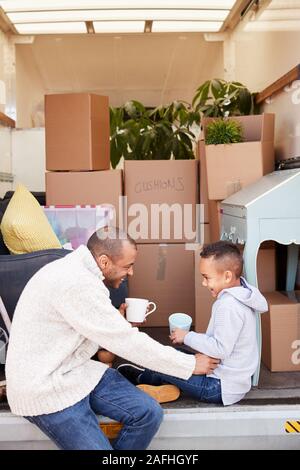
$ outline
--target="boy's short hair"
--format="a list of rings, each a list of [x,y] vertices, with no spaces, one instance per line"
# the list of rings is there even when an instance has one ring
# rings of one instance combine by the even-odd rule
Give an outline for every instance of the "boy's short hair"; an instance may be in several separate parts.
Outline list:
[[[213,256],[214,260],[222,262],[224,270],[230,270],[235,273],[236,277],[240,277],[242,275],[243,267],[243,258],[240,252],[238,246],[230,242],[222,241],[217,242],[205,245],[203,249],[200,254],[201,258],[209,258]]]

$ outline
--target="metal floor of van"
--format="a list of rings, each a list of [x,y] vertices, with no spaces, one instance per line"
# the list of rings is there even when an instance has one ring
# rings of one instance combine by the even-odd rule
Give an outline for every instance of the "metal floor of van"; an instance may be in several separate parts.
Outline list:
[[[280,389],[284,390],[291,389],[298,389],[299,402],[300,404],[300,372],[270,372],[262,363],[260,374],[259,387],[247,394],[247,400],[245,398],[243,402],[253,398],[268,397],[271,399],[276,397],[272,395],[272,390],[276,390]],[[169,338],[169,328],[151,327],[140,329],[156,340],[165,345],[171,345]]]
[[[286,421],[297,421],[300,428],[300,372],[272,373],[262,365],[259,386],[251,390],[242,401],[237,404],[226,407],[219,405],[212,405],[199,402],[182,395],[177,401],[163,404],[165,414],[163,423],[148,449],[163,450],[173,450],[177,449],[188,450],[247,449],[300,449],[300,432],[286,432]],[[36,427],[25,420],[10,413],[7,403],[0,403],[0,449],[55,449],[54,444],[40,431]],[[167,328],[143,328],[145,332],[163,344],[170,345]]]
[[[285,421],[300,421],[300,372],[270,372],[262,363],[259,386],[252,389],[240,403],[227,407],[202,403],[182,395],[177,401],[164,404],[165,417],[158,433],[153,440],[150,449],[252,449],[300,449],[300,433],[287,433],[285,429]],[[168,336],[168,328],[143,328],[144,331],[162,344],[171,345]]]

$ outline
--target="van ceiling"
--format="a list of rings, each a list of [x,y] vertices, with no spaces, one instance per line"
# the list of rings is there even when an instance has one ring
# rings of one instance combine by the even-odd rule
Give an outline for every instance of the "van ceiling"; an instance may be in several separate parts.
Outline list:
[[[19,62],[26,64],[26,73],[31,73],[35,67],[40,78],[42,87],[46,93],[85,91],[108,95],[112,106],[118,106],[130,99],[140,100],[147,106],[154,106],[176,100],[191,101],[197,87],[206,79],[223,76],[223,46],[221,42],[206,42],[202,34],[193,33],[185,34],[158,34],[152,35],[95,35],[37,36],[32,44],[16,44],[17,77]]]
[[[236,7],[254,1],[244,0],[0,0],[0,6],[6,19],[15,33],[25,34],[70,33],[90,33],[111,32],[115,33],[128,32],[162,32],[180,31],[189,32],[220,31],[228,17]]]
[[[32,36],[32,43],[29,36],[23,37],[26,43],[22,44],[23,35],[17,36],[21,39],[16,45],[16,86],[20,125],[30,125],[28,118],[22,116],[30,113],[32,126],[42,121],[33,117],[42,114],[44,93],[93,92],[109,96],[111,106],[118,106],[131,99],[141,100],[146,106],[154,106],[168,103],[174,100],[182,100],[191,101],[197,87],[207,79],[224,77],[224,62],[222,33],[214,33],[206,35],[202,33],[180,33],[107,34],[89,34],[75,35],[69,34]],[[260,29],[264,18],[272,22],[272,29],[283,24],[278,21],[278,15],[298,20],[300,0],[260,0],[258,7],[256,1],[238,0],[226,20],[228,31],[232,30],[238,22],[242,12],[250,19],[244,22],[253,25],[260,23]],[[41,4],[39,0],[35,2]]]
[[[197,87],[204,81],[212,77],[223,77],[223,44],[221,40],[205,41],[204,32],[218,32],[227,27],[232,28],[232,23],[246,5],[253,2],[248,0],[0,0],[0,14],[2,6],[2,19],[18,39],[16,43],[16,80],[17,100],[20,117],[20,110],[34,107],[33,114],[41,113],[43,94],[86,91],[108,95],[112,106],[118,106],[131,99],[141,100],[146,106],[155,106],[177,100],[191,101]],[[103,10],[106,15],[121,8],[120,14],[127,13],[134,3],[139,15],[152,9],[152,19],[161,12],[166,15],[164,19],[168,19],[168,15],[190,15],[190,20],[198,19],[193,17],[196,13],[212,16],[199,24],[199,32],[185,32],[151,33],[146,29],[154,30],[155,20],[151,21],[146,15],[144,33],[138,34],[129,33],[93,34],[93,11],[99,15]],[[29,22],[34,18],[37,29],[51,16],[61,22],[65,21],[63,15],[67,13],[71,19],[72,8],[77,15],[84,14],[83,24],[86,28],[84,34],[39,34],[30,36]],[[213,18],[219,14],[217,26],[213,26]],[[27,36],[17,34],[23,29],[29,32]],[[185,22],[189,27],[194,21]],[[182,27],[182,23],[178,20],[177,24]]]

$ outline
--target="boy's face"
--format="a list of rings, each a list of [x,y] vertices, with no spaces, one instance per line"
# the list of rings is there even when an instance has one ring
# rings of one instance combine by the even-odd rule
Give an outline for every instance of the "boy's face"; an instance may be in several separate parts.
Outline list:
[[[222,269],[221,264],[212,257],[208,258],[200,258],[200,271],[203,277],[202,285],[210,290],[213,297],[217,297],[220,292],[224,289],[230,287],[235,278],[235,274],[231,271]]]

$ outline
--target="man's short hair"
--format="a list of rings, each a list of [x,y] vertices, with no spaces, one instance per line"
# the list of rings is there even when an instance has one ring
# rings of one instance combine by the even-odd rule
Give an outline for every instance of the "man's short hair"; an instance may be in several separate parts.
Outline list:
[[[219,241],[204,246],[204,247],[200,254],[201,258],[211,258],[211,257],[222,265],[222,269],[227,270],[233,271],[235,273],[236,277],[240,277],[242,275],[243,267],[243,258],[240,252],[238,247],[234,244],[229,242],[223,241]]]
[[[91,235],[87,243],[87,247],[95,257],[96,254],[98,256],[104,254],[113,259],[114,260],[118,258],[122,257],[124,243],[127,242],[132,245],[136,248],[136,242],[124,231],[117,227],[106,226],[99,229]]]

